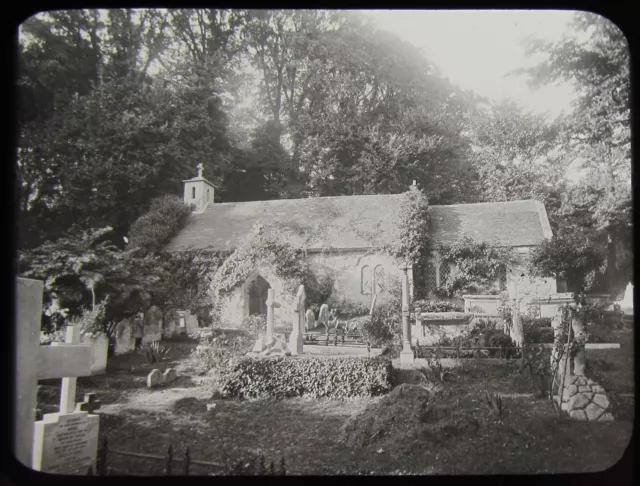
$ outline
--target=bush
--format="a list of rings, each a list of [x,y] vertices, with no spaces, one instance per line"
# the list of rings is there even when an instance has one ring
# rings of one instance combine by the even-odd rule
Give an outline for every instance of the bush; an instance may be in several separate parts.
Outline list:
[[[446,301],[442,301],[430,300],[424,299],[426,300],[416,300],[414,303],[414,307],[417,312],[464,312],[463,307],[454,303]]]
[[[265,398],[269,397],[282,398],[298,396],[325,397],[344,399],[355,397],[378,395],[387,392],[391,389],[392,366],[390,361],[381,357],[371,358],[348,357],[328,358],[309,357],[297,358],[285,358],[281,357],[265,358],[247,357],[238,362],[233,368],[221,389],[223,395],[245,399]]]
[[[246,354],[254,343],[253,339],[245,336],[239,336],[231,337],[223,333],[208,340],[202,340],[193,352],[196,370],[202,372],[215,371],[221,381],[234,365],[236,361]]]
[[[253,335],[257,336],[261,333],[266,332],[266,316],[258,314],[254,314],[244,318],[241,323],[240,328],[247,331]]]
[[[379,346],[400,342],[402,333],[401,322],[401,313],[400,304],[394,300],[390,303],[385,304],[375,307],[371,317],[367,319],[362,327],[362,333],[364,340],[368,342],[373,346]]]
[[[150,364],[160,363],[162,361],[168,356],[170,349],[169,347],[163,345],[158,342],[153,342],[137,352],[144,357],[145,363]]]

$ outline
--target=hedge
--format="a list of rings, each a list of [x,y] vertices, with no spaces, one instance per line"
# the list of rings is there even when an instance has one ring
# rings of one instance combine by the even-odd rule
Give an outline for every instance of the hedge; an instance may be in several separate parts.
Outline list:
[[[392,366],[390,360],[379,357],[372,358],[350,357],[321,358],[316,357],[245,357],[234,366],[221,390],[223,396],[245,399],[266,398],[282,398],[299,396],[324,397],[344,399],[362,396],[373,396],[388,392],[391,388]]]

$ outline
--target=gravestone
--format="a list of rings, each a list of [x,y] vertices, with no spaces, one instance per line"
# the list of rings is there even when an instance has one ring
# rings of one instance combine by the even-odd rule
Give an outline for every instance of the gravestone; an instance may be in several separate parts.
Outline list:
[[[16,387],[14,391],[14,453],[20,462],[29,467],[46,472],[62,471],[86,474],[90,466],[95,468],[98,433],[98,417],[87,412],[74,412],[77,377],[91,375],[92,346],[79,344],[80,328],[67,327],[65,343],[53,343],[47,346],[40,346],[39,341],[41,322],[43,283],[36,280],[17,278],[16,341]],[[60,413],[46,414],[42,421],[34,422],[38,379],[62,378]],[[74,451],[70,461],[69,449]]]
[[[303,354],[303,341],[305,314],[305,300],[306,298],[304,286],[300,285],[293,304],[293,330],[291,336],[290,335],[289,347],[292,354]]]
[[[308,309],[306,312],[305,317],[305,330],[315,329],[315,315],[312,309]]]
[[[633,284],[629,283],[626,288],[625,293],[622,300],[621,299],[620,305],[621,309],[627,314],[633,314],[633,288],[634,290]]]
[[[318,322],[322,324],[326,327],[328,325],[330,317],[329,308],[328,304],[324,303],[326,304],[322,304],[319,311]]]

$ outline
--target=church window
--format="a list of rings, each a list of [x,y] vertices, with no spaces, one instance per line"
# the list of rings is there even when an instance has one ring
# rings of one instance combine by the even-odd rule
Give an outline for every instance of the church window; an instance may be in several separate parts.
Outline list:
[[[195,199],[196,197],[196,189],[194,186],[192,189],[192,198]]]
[[[440,265],[439,274],[440,272],[440,285],[444,285],[448,279],[450,275],[450,268],[448,263],[446,262],[445,262]]]
[[[210,191],[211,190],[207,189],[207,201],[210,201]]]
[[[361,286],[362,294],[368,295],[372,293],[372,275],[371,268],[366,265],[362,267],[361,274]]]
[[[437,288],[436,271],[435,265],[432,263],[427,263],[424,273],[426,287],[429,291],[433,291]]]
[[[384,292],[385,288],[385,278],[384,269],[381,264],[375,267],[374,274],[374,280],[375,292],[376,294]]]

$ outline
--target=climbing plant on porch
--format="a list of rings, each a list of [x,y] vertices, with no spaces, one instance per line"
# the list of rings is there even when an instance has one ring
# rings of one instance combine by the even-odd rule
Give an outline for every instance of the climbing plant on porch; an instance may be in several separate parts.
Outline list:
[[[282,237],[283,232],[275,226],[267,226],[259,222],[255,225],[249,238],[239,245],[237,249],[228,256],[214,274],[211,287],[214,296],[227,292],[246,281],[257,268],[265,266],[272,268],[276,276],[282,280],[287,293],[293,296],[298,286],[309,281],[310,274],[305,251],[292,245]]]

